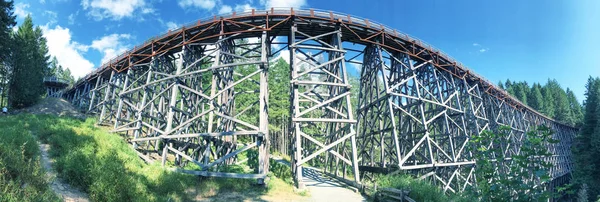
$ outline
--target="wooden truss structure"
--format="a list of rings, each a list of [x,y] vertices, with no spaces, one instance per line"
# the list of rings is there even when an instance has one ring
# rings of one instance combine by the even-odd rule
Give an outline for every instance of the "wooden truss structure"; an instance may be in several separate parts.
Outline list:
[[[268,86],[269,59],[283,50],[289,52],[290,70],[290,125],[286,127],[293,136],[292,169],[298,186],[302,188],[302,167],[307,164],[321,167],[328,173],[358,185],[376,172],[406,171],[440,185],[446,191],[459,192],[474,183],[474,163],[469,138],[486,130],[497,130],[502,125],[512,129],[505,139],[507,146],[504,151],[507,157],[519,153],[518,149],[526,131],[542,123],[551,127],[560,143],[551,148],[554,155],[546,160],[556,165],[551,173],[557,183],[564,183],[572,170],[570,146],[577,129],[557,122],[529,108],[438,50],[407,35],[368,20],[327,11],[270,9],[233,14],[229,16],[201,20],[153,39],[121,55],[87,76],[64,95],[73,104],[90,113],[98,114],[100,123],[113,125],[115,132],[124,133],[142,159],[147,161],[160,160],[178,167],[177,171],[204,176],[265,179],[269,167]],[[223,168],[235,162],[238,155],[250,149],[257,149],[258,168],[255,174],[227,173]],[[359,86],[351,86],[349,79],[349,66],[359,66]],[[236,107],[244,96],[251,98],[244,109]],[[352,104],[352,89],[358,89],[358,106]],[[248,140],[246,144],[238,144],[241,138]]]

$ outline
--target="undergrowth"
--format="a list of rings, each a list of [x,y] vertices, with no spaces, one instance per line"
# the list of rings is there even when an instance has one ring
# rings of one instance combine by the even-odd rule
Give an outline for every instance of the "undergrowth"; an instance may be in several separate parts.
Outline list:
[[[38,154],[34,134],[42,141],[51,145],[50,156],[56,160],[53,166],[60,177],[70,184],[87,192],[92,201],[187,201],[199,198],[207,198],[227,193],[236,192],[245,193],[234,200],[255,200],[262,195],[268,195],[278,191],[288,192],[293,189],[288,183],[274,177],[268,183],[267,188],[256,185],[256,180],[242,179],[202,178],[184,174],[168,171],[161,166],[159,162],[148,165],[144,163],[124,140],[117,135],[108,132],[95,126],[95,121],[90,118],[84,121],[79,119],[58,117],[50,115],[20,115],[9,118],[14,121],[19,120],[15,125],[16,130],[27,124],[31,141],[14,137],[20,141],[9,145],[23,145],[27,146],[25,158],[19,166],[9,167],[8,171],[3,170],[5,162],[18,161],[1,159],[0,164],[0,171],[11,172],[30,173],[33,177],[26,178],[15,183],[18,189],[24,180],[29,180],[30,187],[37,189],[42,201],[49,201],[43,199],[53,199],[51,194],[46,194],[47,187],[43,181],[37,182],[38,176],[43,176],[37,158],[28,163],[27,159]],[[16,154],[5,155],[0,143],[0,158],[20,156]],[[31,168],[40,172],[33,172],[29,170],[18,170],[22,167]],[[20,148],[10,148],[6,151],[16,151]],[[0,141],[11,141],[1,137]],[[14,198],[18,201],[22,198]]]
[[[27,121],[14,117],[0,117],[0,124],[2,132],[0,132],[0,201],[59,201],[59,199],[52,191],[48,185],[43,168],[40,162],[40,153],[36,138],[29,130],[32,126]]]
[[[476,201],[473,199],[469,199],[470,197],[463,196],[454,194],[445,194],[439,187],[428,182],[416,179],[414,177],[407,175],[378,175],[375,180],[378,187],[385,187],[398,189],[403,190],[409,190],[409,197],[416,201],[443,202],[453,201],[454,202],[459,202]],[[379,198],[375,198],[375,200],[379,200]]]

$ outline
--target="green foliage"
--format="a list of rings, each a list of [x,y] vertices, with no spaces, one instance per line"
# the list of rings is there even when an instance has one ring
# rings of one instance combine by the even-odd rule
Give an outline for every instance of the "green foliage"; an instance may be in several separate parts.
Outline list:
[[[576,126],[578,126],[581,124],[583,117],[583,111],[582,107],[578,102],[574,94],[571,90],[567,88],[566,92],[567,96],[569,111],[569,113],[571,113],[566,121],[566,122]]]
[[[577,100],[573,92],[568,89],[564,90],[555,79],[550,80],[543,86],[535,82],[531,87],[525,82],[512,82],[508,79],[505,84],[499,86],[504,89],[510,94],[525,104],[538,111],[558,121],[574,126],[580,125],[583,116],[581,104]]]
[[[534,84],[529,92],[528,97],[528,105],[534,109],[538,111],[540,111],[543,109],[545,100],[544,99],[541,92],[541,85],[536,83],[537,84]]]
[[[3,125],[9,125],[18,131],[9,133],[14,134],[14,138],[0,138],[0,142],[7,141],[14,145],[22,145],[26,142],[24,152],[25,156],[38,155],[35,139],[31,134],[38,136],[41,141],[49,143],[51,147],[50,154],[56,161],[54,165],[59,176],[72,185],[81,188],[88,193],[91,201],[191,201],[190,191],[195,192],[200,197],[212,197],[218,194],[237,192],[258,196],[269,193],[271,189],[255,186],[256,181],[247,179],[204,178],[199,181],[197,177],[169,171],[162,167],[159,162],[148,165],[141,160],[130,146],[117,135],[109,133],[105,130],[94,126],[95,121],[89,118],[85,121],[69,118],[59,118],[48,115],[19,115],[9,117],[14,122],[4,123],[0,122]],[[25,174],[42,177],[43,173],[32,170],[39,169],[39,165],[33,166],[17,163],[13,160],[5,158],[4,151],[0,148],[0,171],[6,165],[10,165],[8,172],[20,172],[19,177]],[[13,201],[21,201],[17,192],[21,189],[8,189],[14,193],[10,193],[5,197],[18,197]],[[28,177],[26,181],[32,188],[44,183],[28,180],[37,178]],[[20,188],[23,180],[17,181],[10,175],[2,174],[0,178],[10,176],[15,183],[14,187]],[[41,197],[35,198],[29,201],[50,201],[55,200],[43,194],[42,200],[33,200]],[[38,191],[40,196],[44,193],[40,187]],[[22,139],[23,134],[32,139]],[[34,197],[29,191],[27,197]],[[4,195],[0,193],[0,201],[3,199]],[[275,178],[274,183],[282,182]],[[25,129],[32,133],[24,133]],[[19,156],[10,154],[10,157]],[[38,162],[35,158],[32,162]]]
[[[46,179],[45,173],[40,163],[40,153],[37,144],[37,140],[30,131],[31,127],[26,121],[16,117],[0,117],[0,124],[2,127],[2,133],[0,136],[0,201],[59,201],[58,197],[51,190]]]
[[[289,118],[290,88],[289,65],[284,60],[280,58],[275,64],[270,66],[269,73],[269,77],[268,81],[269,85],[269,123],[275,126],[280,126],[280,124],[286,123],[288,118]],[[274,127],[275,130],[279,129],[279,127]]]
[[[70,85],[74,84],[75,80],[73,76],[68,68],[63,68],[58,62],[56,58],[57,57],[53,57],[50,63],[49,70],[46,76],[52,76],[56,78],[61,79],[68,81]]]
[[[597,201],[600,193],[600,172],[598,172],[598,167],[600,164],[598,157],[600,154],[600,78],[594,78],[590,77],[586,85],[586,89],[584,107],[585,113],[582,125],[578,134],[575,139],[572,151],[573,151],[575,164],[574,173],[574,181],[577,187],[581,190],[587,186],[586,195],[590,197],[589,200]]]
[[[48,49],[46,45],[46,40],[43,36],[41,29],[38,27],[34,27],[31,17],[27,16],[23,23],[13,35],[13,40],[15,45],[13,48],[13,57],[11,61],[12,69],[12,73],[9,86],[9,105],[14,108],[22,108],[31,106],[37,102],[45,92],[43,84],[43,77],[47,74],[48,68]]]
[[[270,173],[278,178],[291,185],[293,182],[292,172],[289,166],[279,163],[272,159],[270,159],[270,165],[269,169]]]
[[[8,82],[11,76],[12,69],[10,65],[6,62],[10,59],[11,55],[11,50],[13,46],[13,43],[11,35],[12,31],[12,27],[16,25],[15,16],[13,13],[14,5],[13,1],[0,1],[0,62],[0,82],[0,107],[7,106],[8,86]]]
[[[9,59],[10,55],[10,50],[13,46],[11,38],[12,29],[16,24],[16,17],[13,12],[14,6],[14,1],[6,1],[2,0],[4,1],[0,1],[0,60],[5,61]]]
[[[442,202],[455,201],[453,202],[466,201],[473,201],[473,199],[469,199],[463,196],[450,193],[446,194],[437,186],[425,181],[415,179],[409,175],[377,175],[375,181],[379,187],[393,188],[403,190],[409,190],[409,197],[417,201]],[[377,198],[374,200],[378,200]]]
[[[283,164],[275,161],[276,160],[270,159],[269,162],[269,174],[278,178],[289,184],[293,184],[292,172],[289,166]],[[252,149],[247,151],[248,161],[248,166],[252,169],[256,170],[258,166],[258,152],[256,149]]]
[[[474,148],[473,158],[476,162],[476,169],[477,189],[474,194],[480,197],[482,201],[543,201],[552,197],[552,191],[545,190],[545,186],[536,186],[536,185],[549,182],[551,180],[549,172],[553,165],[543,160],[553,155],[548,150],[548,145],[558,143],[558,141],[552,138],[553,132],[548,128],[544,126],[540,126],[535,129],[528,131],[519,149],[520,153],[510,156],[510,161],[504,154],[505,148],[515,143],[510,144],[504,140],[511,133],[511,129],[507,127],[501,127],[497,133],[486,131],[479,135],[472,137],[471,142]]]

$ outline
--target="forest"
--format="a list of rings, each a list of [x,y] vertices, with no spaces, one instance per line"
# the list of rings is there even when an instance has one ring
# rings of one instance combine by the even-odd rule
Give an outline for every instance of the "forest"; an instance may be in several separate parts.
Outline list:
[[[563,89],[555,79],[549,79],[546,84],[535,83],[530,86],[526,81],[518,82],[512,82],[509,80],[503,83],[499,81],[498,86],[506,91],[521,102],[555,120],[573,126],[580,126],[583,116],[582,106],[578,101],[573,91],[568,88]]]
[[[16,109],[27,107],[36,103],[43,97],[46,92],[43,82],[44,77],[54,77],[74,83],[74,78],[71,74],[70,70],[59,65],[55,56],[51,58],[48,52],[47,41],[43,36],[42,29],[38,26],[34,26],[31,16],[27,16],[14,32],[12,27],[16,26],[16,17],[13,13],[13,1],[0,1],[0,106]]]
[[[573,92],[569,88],[563,89],[556,80],[550,79],[543,85],[536,83],[530,86],[527,82],[512,82],[508,79],[505,83],[499,82],[498,85],[523,103],[553,119],[562,123],[577,127],[580,129],[579,133],[576,137],[572,147],[575,167],[571,184],[573,192],[577,192],[577,197],[578,201],[598,201],[600,193],[600,173],[598,169],[600,160],[596,157],[600,155],[600,78],[590,76],[585,87],[586,89],[583,104],[578,102]]]

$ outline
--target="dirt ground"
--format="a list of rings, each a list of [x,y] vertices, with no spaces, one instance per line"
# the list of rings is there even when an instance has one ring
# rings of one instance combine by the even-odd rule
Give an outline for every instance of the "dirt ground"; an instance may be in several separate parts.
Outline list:
[[[45,144],[40,144],[41,157],[42,165],[46,171],[46,175],[51,187],[54,192],[66,202],[85,202],[89,201],[88,195],[85,193],[77,189],[72,187],[68,184],[64,182],[59,178],[57,176],[55,172],[52,167],[53,160],[49,158],[48,151],[51,145]]]
[[[82,119],[84,119],[85,115],[80,113],[67,101],[63,99],[55,98],[45,98],[38,103],[34,106],[28,108],[15,110],[11,112],[9,110],[9,114],[29,113],[36,114],[51,114],[59,116],[70,116]]]

